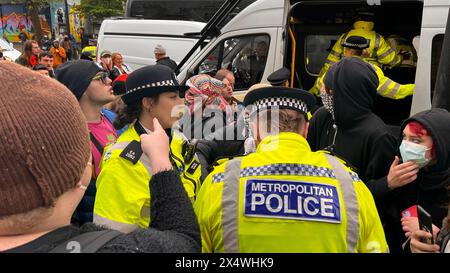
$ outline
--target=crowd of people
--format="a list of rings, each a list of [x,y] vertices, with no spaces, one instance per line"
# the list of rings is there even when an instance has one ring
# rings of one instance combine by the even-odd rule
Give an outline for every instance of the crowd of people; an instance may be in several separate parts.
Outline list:
[[[323,105],[320,109],[312,92],[289,87],[290,70],[283,68],[267,78],[271,84],[259,83],[252,86],[242,102],[233,97],[235,78],[232,71],[220,69],[214,75],[200,74],[189,78],[183,85],[175,77],[176,64],[168,57],[162,44],[153,49],[158,63],[133,70],[124,63],[123,56],[106,50],[100,53],[98,64],[91,58],[78,60],[66,49],[67,43],[54,41],[49,51],[41,51],[37,41],[27,41],[17,64],[0,60],[1,91],[0,126],[2,153],[0,160],[0,252],[70,252],[69,242],[80,242],[79,252],[412,252],[450,252],[449,184],[450,180],[450,113],[443,109],[432,109],[416,114],[404,121],[396,134],[372,111],[375,98],[386,81],[372,64],[362,59],[361,54],[345,54],[322,72],[317,85]],[[419,206],[432,215],[433,229],[430,233],[420,229],[417,217],[403,213]],[[361,36],[350,35],[343,47],[368,48]],[[427,244],[424,239],[432,237],[435,243]],[[24,115],[23,107],[31,109],[31,113]],[[397,60],[394,53],[389,62]]]

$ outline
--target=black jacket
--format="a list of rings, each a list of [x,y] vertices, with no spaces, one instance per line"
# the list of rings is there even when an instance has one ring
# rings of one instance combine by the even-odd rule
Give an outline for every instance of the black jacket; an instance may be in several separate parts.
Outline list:
[[[211,135],[206,136],[198,142],[196,152],[201,164],[202,170],[202,182],[212,170],[213,164],[218,160],[222,158],[230,158],[244,154],[245,150],[244,146],[245,140],[243,132],[244,130],[244,120],[238,117],[236,121],[224,127],[217,130]]]
[[[163,65],[167,66],[173,70],[174,72],[177,66],[177,63],[168,57],[165,57],[156,61],[157,65]]]
[[[371,111],[376,97],[376,88],[378,84],[378,78],[370,65],[357,58],[345,58],[336,66],[333,82],[334,109],[335,121],[329,112],[324,108],[319,109],[313,116],[311,121],[307,139],[313,151],[322,150],[332,145],[337,130],[334,146],[334,151],[338,157],[343,159],[355,168],[355,170],[371,191],[376,200],[384,192],[388,190],[385,176],[388,174],[391,164],[394,159],[397,146],[396,138],[390,134],[386,124]]]
[[[182,185],[178,172],[172,171],[168,172],[164,172],[153,175],[150,182],[150,190],[152,194],[151,203],[151,223],[149,229],[138,229],[128,234],[120,235],[107,243],[96,252],[103,253],[141,253],[145,252],[162,253],[172,252],[175,253],[197,253],[201,252],[201,241],[198,223],[191,203]],[[28,253],[32,252],[47,253],[57,246],[83,233],[106,229],[92,224],[86,224],[79,228],[72,226],[67,226],[51,232],[25,245],[5,251],[9,253]]]
[[[402,124],[401,131],[405,128],[407,124],[413,121],[417,121],[425,127],[433,139],[436,154],[437,162],[423,168],[419,171],[417,180],[403,187],[396,189],[384,200],[381,212],[383,218],[386,236],[391,252],[397,252],[401,250],[401,244],[406,240],[401,224],[401,212],[414,205],[419,205],[431,214],[434,225],[441,227],[443,219],[447,216],[448,201],[450,201],[447,188],[450,184],[450,113],[443,109],[431,109],[433,110],[423,111],[413,116]]]

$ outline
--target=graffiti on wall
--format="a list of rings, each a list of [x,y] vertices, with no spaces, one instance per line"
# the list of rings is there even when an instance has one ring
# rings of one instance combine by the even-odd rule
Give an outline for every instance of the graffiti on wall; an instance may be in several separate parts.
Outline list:
[[[20,42],[19,34],[24,30],[28,37],[31,38],[32,27],[32,23],[25,13],[19,13],[13,12],[8,14],[3,13],[3,17],[1,19],[1,24],[0,22],[2,33],[2,37],[6,39],[11,42]]]
[[[81,38],[80,34],[81,32],[81,28],[85,28],[85,19],[77,10],[76,6],[75,5],[71,7],[70,12],[69,19],[70,17],[70,24],[71,32],[74,36],[77,42],[81,42]]]

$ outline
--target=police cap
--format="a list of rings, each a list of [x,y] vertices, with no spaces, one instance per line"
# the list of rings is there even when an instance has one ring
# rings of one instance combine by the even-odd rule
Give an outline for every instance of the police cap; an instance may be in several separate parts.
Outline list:
[[[273,107],[278,107],[281,109],[290,109],[298,111],[306,115],[314,106],[316,102],[314,95],[304,90],[293,88],[275,86],[271,87],[267,87],[256,89],[247,93],[244,99],[244,106],[254,105],[257,110],[265,109]]]
[[[375,14],[372,10],[364,8],[360,8],[362,9],[357,9],[356,14],[356,21],[364,21],[373,22],[375,18]]]
[[[289,69],[285,68],[282,68],[277,70],[268,76],[267,80],[269,81],[272,86],[281,86],[284,82],[289,80],[290,76],[290,72]]]
[[[360,49],[362,50],[368,48],[370,44],[369,45],[369,40],[363,37],[359,36],[349,36],[343,44],[343,46],[347,48]]]

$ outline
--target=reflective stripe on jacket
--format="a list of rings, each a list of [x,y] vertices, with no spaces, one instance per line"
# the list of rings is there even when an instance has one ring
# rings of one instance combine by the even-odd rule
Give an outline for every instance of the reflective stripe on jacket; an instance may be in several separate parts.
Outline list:
[[[374,24],[372,22],[358,21],[354,25],[355,28],[346,33],[342,34],[336,42],[329,54],[322,69],[320,71],[317,79],[320,79],[328,70],[330,66],[340,61],[344,56],[344,49],[343,45],[348,36],[361,36],[371,41],[368,49],[369,56],[362,58],[365,60],[379,67],[383,64],[392,67],[401,63],[402,57],[397,54],[385,40],[382,36],[373,31]],[[320,97],[320,88],[318,88],[317,83],[311,88],[310,92]]]
[[[194,205],[200,226],[203,252],[381,252],[388,251],[386,240],[373,198],[370,192],[357,175],[335,158],[318,152],[311,152],[307,141],[296,133],[281,133],[280,135],[265,138],[260,144],[256,152],[245,157],[234,159],[216,168],[206,179]]]
[[[393,99],[402,99],[408,96],[413,95],[415,84],[400,84],[392,80],[385,76],[381,68],[376,65],[371,64],[376,73],[379,80],[379,84],[377,90],[378,95],[388,98]],[[321,77],[316,80],[315,87],[316,90],[320,90],[324,84],[323,82],[325,75],[324,73]],[[355,58],[360,58],[358,57],[352,57]],[[315,94],[318,95],[320,94]]]
[[[136,164],[120,156],[124,149],[133,141],[140,141],[140,137],[131,125],[119,138],[115,144],[107,148],[102,159],[101,171],[97,181],[97,194],[94,209],[94,223],[107,226],[125,233],[130,232],[137,228],[148,228],[150,221],[150,199],[151,195],[149,187],[152,172],[148,157],[144,153]],[[183,160],[182,152],[183,140],[179,134],[174,132],[170,147],[171,161],[176,165],[175,168],[179,170],[184,187],[190,199],[194,201],[196,194],[199,190],[200,184],[201,168],[196,157],[186,164]]]

